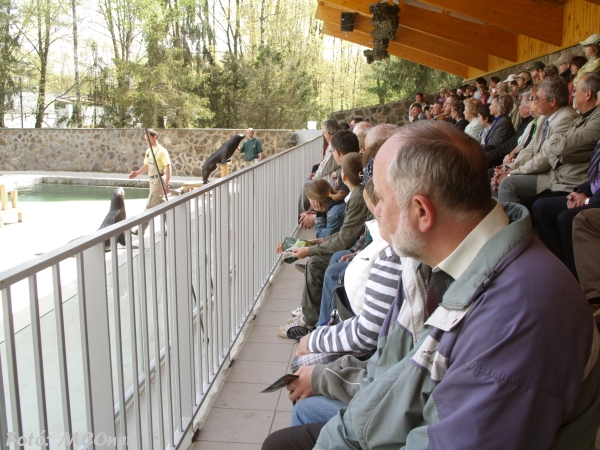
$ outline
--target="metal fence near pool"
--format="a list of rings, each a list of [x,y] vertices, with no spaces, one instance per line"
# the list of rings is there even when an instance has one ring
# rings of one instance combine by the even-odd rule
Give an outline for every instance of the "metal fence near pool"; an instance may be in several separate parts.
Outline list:
[[[35,447],[64,448],[181,448],[191,440],[194,419],[208,396],[254,306],[280,259],[275,251],[277,243],[296,230],[298,197],[309,168],[322,158],[322,139],[315,139],[182,196],[174,198],[148,212],[76,240],[37,259],[0,273],[3,336],[0,345],[0,433],[3,448]],[[124,232],[127,246],[118,248],[117,237]],[[141,225],[149,220],[149,232],[142,236]],[[140,235],[137,241],[130,231],[139,226]],[[110,240],[112,250],[105,253],[105,240]]]

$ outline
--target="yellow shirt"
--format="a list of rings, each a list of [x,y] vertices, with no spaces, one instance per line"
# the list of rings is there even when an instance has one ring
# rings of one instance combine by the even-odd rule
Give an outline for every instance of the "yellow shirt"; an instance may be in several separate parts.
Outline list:
[[[163,174],[165,166],[171,165],[170,157],[167,150],[158,143],[157,146],[153,147],[156,160],[158,165],[159,173]],[[150,151],[150,148],[148,148],[145,155],[144,164],[148,165],[150,170],[150,166],[154,166],[154,160]]]

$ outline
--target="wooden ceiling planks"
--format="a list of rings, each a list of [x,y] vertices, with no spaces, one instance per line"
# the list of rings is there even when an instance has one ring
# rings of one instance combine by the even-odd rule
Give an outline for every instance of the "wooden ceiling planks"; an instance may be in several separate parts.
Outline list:
[[[517,47],[518,37],[516,33],[454,17],[448,15],[405,4],[401,6],[400,19],[400,25],[409,28],[475,49],[496,56],[513,61],[517,61]],[[359,0],[353,2],[346,0],[321,0],[319,4],[329,8],[344,11],[354,12],[366,17],[371,17],[369,10],[369,1]]]
[[[501,2],[491,3],[478,0],[421,0],[425,3],[440,7],[446,10],[465,15],[492,25],[546,42],[558,46],[562,46],[563,22],[563,9],[545,4],[537,3],[532,0],[505,0]]]
[[[484,71],[488,71],[488,56],[485,52],[459,44],[400,25],[397,32],[396,43],[438,56],[443,58],[452,60]],[[317,9],[315,18],[334,25],[339,25],[340,21],[340,11],[336,9],[320,4]],[[356,15],[354,25],[354,32],[369,34],[373,28],[370,22],[371,18],[360,15]]]
[[[466,65],[409,47],[391,41],[387,51],[392,55],[430,67],[460,76],[466,78],[468,74],[468,66]],[[373,48],[373,39],[369,34],[357,32],[349,33],[341,32],[338,26],[324,21],[323,32],[327,35],[358,44],[366,47]]]

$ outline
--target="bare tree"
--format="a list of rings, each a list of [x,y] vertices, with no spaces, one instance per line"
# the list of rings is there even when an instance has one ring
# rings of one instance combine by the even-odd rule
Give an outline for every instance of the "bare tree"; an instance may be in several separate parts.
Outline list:
[[[79,70],[78,49],[77,15],[76,10],[76,0],[71,0],[72,4],[72,15],[73,23],[72,27],[73,33],[73,46],[74,68],[75,85],[76,93],[76,97],[72,120],[73,124],[77,127],[81,127],[82,125],[81,93],[81,87]]]

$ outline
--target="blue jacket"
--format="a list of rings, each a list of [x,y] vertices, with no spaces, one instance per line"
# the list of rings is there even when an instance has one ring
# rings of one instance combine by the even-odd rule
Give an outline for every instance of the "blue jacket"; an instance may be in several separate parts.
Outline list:
[[[315,448],[320,449],[585,449],[592,448],[600,421],[600,389],[599,338],[585,298],[575,279],[533,234],[528,214],[521,205],[505,204],[504,209],[512,222],[488,241],[465,272],[447,290],[440,305],[427,321],[422,334],[413,348],[400,319],[383,328],[376,353],[367,364],[367,373],[348,406],[331,419],[321,431]],[[393,307],[387,317],[399,313]]]
[[[344,221],[346,206],[345,202],[343,201],[330,201],[327,212],[325,213],[318,213],[317,215],[315,224],[316,228],[316,238],[323,238],[339,231]]]

